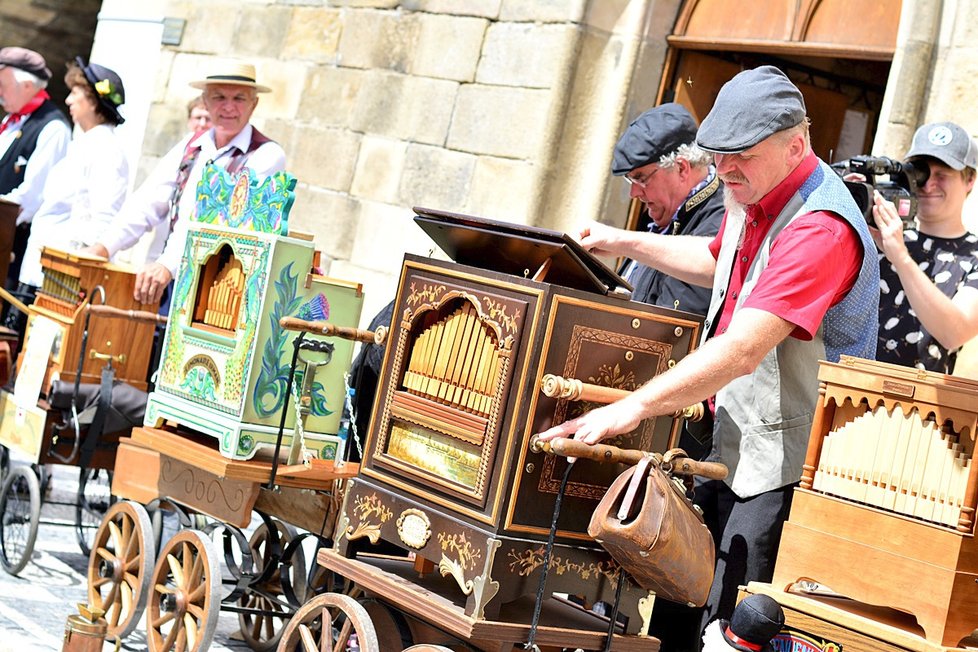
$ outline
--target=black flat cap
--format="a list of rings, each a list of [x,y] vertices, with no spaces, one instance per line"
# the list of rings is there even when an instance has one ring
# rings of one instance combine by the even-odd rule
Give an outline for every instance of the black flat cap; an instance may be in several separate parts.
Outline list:
[[[632,121],[615,146],[612,164],[612,174],[623,175],[635,169],[658,161],[661,157],[672,153],[681,145],[695,143],[697,125],[693,117],[682,105],[675,103],[666,103],[645,112]]]
[[[0,50],[0,66],[7,66],[20,69],[30,73],[43,80],[49,80],[52,74],[43,57],[38,53],[34,51],[20,47],[5,47]]]
[[[806,116],[805,104],[801,92],[778,68],[771,66],[763,66],[740,72],[720,88],[714,107],[703,121],[697,134],[696,142],[702,149],[717,153],[737,153],[747,150],[775,133],[799,124]]]

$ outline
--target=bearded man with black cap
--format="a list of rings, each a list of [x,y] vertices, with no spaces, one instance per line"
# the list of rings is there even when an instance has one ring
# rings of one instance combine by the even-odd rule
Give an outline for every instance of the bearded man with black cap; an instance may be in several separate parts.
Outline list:
[[[14,258],[8,270],[8,287],[13,288],[17,281],[31,222],[42,201],[42,190],[52,167],[65,156],[71,137],[71,131],[66,118],[45,90],[52,73],[39,53],[20,47],[0,48],[0,105],[7,114],[0,124],[0,198],[19,204],[18,227],[13,248]]]
[[[945,373],[953,373],[958,348],[978,334],[978,236],[968,232],[963,220],[963,205],[974,186],[978,164],[978,146],[962,127],[952,122],[925,124],[916,131],[906,159],[927,167],[930,175],[917,194],[919,202],[915,228],[905,229],[894,205],[876,193],[873,211],[876,230],[871,231],[884,256],[880,262],[881,285],[879,341],[877,347],[877,360]]]
[[[702,622],[731,616],[740,584],[771,579],[782,527],[787,517],[793,488],[800,478],[818,394],[818,360],[837,361],[842,354],[873,358],[876,346],[879,270],[876,250],[863,217],[839,177],[811,151],[804,100],[798,88],[777,67],[765,66],[739,73],[721,88],[715,104],[696,134],[698,147],[714,153],[717,172],[726,187],[727,213],[715,239],[642,233],[625,238],[585,232],[581,245],[604,254],[625,254],[673,276],[713,288],[701,347],[623,399],[567,421],[541,434],[542,440],[571,436],[590,444],[634,430],[645,417],[671,415],[689,405],[715,395],[714,443],[709,459],[724,463],[730,470],[726,480],[697,483],[694,501],[701,506],[716,543],[717,567]]]

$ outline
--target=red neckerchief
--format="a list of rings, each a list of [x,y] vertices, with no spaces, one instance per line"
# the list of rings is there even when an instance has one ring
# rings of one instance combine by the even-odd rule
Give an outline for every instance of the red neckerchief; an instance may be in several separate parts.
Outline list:
[[[0,124],[0,133],[2,133],[9,125],[27,115],[31,114],[42,105],[45,101],[51,99],[46,90],[42,89],[29,101],[22,107],[20,111],[10,114]]]

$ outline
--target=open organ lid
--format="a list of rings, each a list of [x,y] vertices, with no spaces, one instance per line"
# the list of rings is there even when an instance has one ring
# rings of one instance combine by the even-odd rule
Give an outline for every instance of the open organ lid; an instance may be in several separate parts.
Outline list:
[[[630,293],[633,287],[567,234],[552,230],[425,208],[414,207],[415,221],[449,257],[457,263],[532,279],[549,258],[549,267],[541,281],[553,284],[606,295],[620,288]]]

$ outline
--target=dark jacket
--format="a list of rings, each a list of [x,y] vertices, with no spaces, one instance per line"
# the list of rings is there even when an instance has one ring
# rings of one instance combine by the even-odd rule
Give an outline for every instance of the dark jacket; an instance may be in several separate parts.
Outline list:
[[[691,285],[649,267],[639,264],[632,273],[630,279],[634,289],[632,296],[633,300],[669,308],[675,308],[705,316],[710,300],[710,288]],[[713,182],[685,202],[672,225],[670,235],[716,236],[725,213],[722,185],[716,177]]]
[[[34,151],[41,130],[52,120],[59,120],[69,125],[64,115],[51,100],[45,100],[24,122],[20,129],[21,133],[20,137],[16,138],[0,159],[0,194],[6,194],[24,182],[25,166],[16,164],[20,156],[29,160]]]

